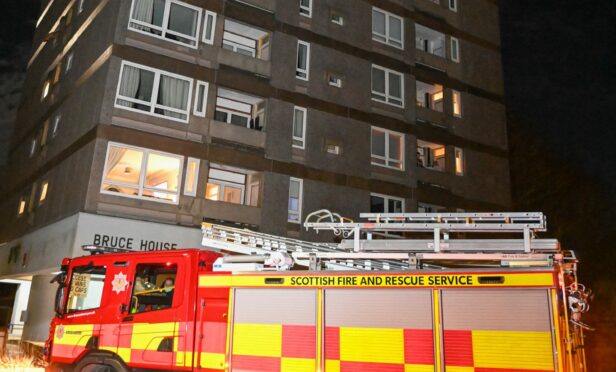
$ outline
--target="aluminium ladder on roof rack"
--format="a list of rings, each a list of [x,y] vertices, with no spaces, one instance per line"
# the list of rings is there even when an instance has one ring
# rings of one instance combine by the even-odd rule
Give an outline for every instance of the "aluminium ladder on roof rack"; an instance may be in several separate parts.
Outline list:
[[[203,222],[203,245],[224,251],[250,255],[268,255],[274,252],[282,252],[290,254],[295,262],[303,266],[314,267],[316,261],[322,261],[330,268],[352,268],[361,270],[388,269],[404,270],[417,267],[419,262],[457,261],[477,265],[487,261],[497,261],[503,266],[551,266],[559,250],[558,241],[551,239],[532,239],[531,234],[545,230],[545,219],[542,213],[421,213],[361,214],[369,221],[356,223],[328,210],[319,210],[308,215],[304,226],[318,231],[329,230],[344,237],[353,236],[353,241],[343,240],[341,244],[315,243]],[[524,232],[524,239],[448,239],[448,233],[460,231],[487,232]],[[411,231],[434,232],[434,240],[416,239],[370,239],[373,232],[402,232]],[[364,232],[368,239],[360,239]],[[441,234],[445,234],[445,239],[441,240]]]

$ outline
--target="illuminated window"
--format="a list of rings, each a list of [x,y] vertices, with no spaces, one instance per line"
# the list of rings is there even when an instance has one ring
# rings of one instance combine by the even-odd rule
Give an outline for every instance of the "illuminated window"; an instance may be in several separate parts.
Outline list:
[[[299,0],[299,11],[300,15],[310,18],[311,18],[312,10],[312,0]]]
[[[303,180],[295,178],[290,178],[289,194],[288,203],[288,222],[297,223],[301,223],[302,205],[303,184]]]
[[[202,41],[207,44],[213,45],[214,43],[215,31],[217,15],[216,13],[206,10],[204,17],[204,27]]]
[[[456,37],[451,37],[450,40],[450,57],[452,61],[456,62],[460,62],[460,57],[459,53],[460,53],[459,39],[455,38]]]
[[[133,0],[131,10],[130,17],[129,28],[135,31],[170,41],[176,43],[190,46],[196,49],[198,42],[198,34],[201,17],[201,8],[197,7],[175,0]]]
[[[51,87],[51,82],[48,80],[47,79],[44,83],[43,87],[42,92],[41,100],[45,99],[48,95],[50,91]]]
[[[307,118],[307,110],[304,108],[296,106],[294,109],[293,120],[292,146],[297,148],[304,149],[305,147],[306,122]]]
[[[464,157],[463,150],[459,148],[455,147],[455,169],[456,175],[460,176],[464,175],[464,170],[465,166],[464,161]]]
[[[400,17],[380,9],[372,7],[372,36],[373,40],[401,49],[403,49],[403,19]]]
[[[123,61],[121,69],[116,99],[116,107],[132,111],[148,113],[152,115],[188,123],[189,104],[193,81],[189,78],[144,66]]]
[[[244,195],[246,190],[247,174],[225,170],[218,168],[210,167],[208,175],[208,179],[205,198],[214,201],[222,201],[237,204],[244,204]]]
[[[296,73],[296,78],[303,80],[309,80],[309,74],[310,52],[310,44],[306,42],[298,40],[297,56]]]
[[[184,190],[184,194],[190,196],[196,196],[197,190],[197,184],[199,172],[200,159],[188,158],[187,163],[187,167],[185,179]]]
[[[46,199],[47,194],[48,190],[48,181],[44,181],[41,186],[41,189],[39,199],[39,204],[45,201]]]
[[[109,143],[101,192],[105,193],[169,203],[177,204],[183,157],[176,155],[118,144]]]
[[[462,115],[461,92],[454,90],[453,89],[452,94],[453,115],[457,117],[461,117]]]
[[[370,213],[404,213],[404,199],[375,193],[370,193]]]
[[[18,215],[20,215],[24,214],[26,209],[27,203],[27,201],[25,197],[21,197],[19,201],[18,208]]]
[[[371,132],[371,164],[392,168],[399,170],[404,170],[404,135],[401,133],[391,131],[375,127],[372,127]]]
[[[431,169],[439,171],[445,171],[445,146],[440,144],[432,143],[420,140],[417,140],[417,166],[420,167]]]
[[[41,131],[41,136],[40,143],[41,147],[43,147],[47,144],[47,140],[49,128],[49,122],[48,120],[44,122],[43,127]]]
[[[372,99],[399,107],[404,107],[404,81],[403,74],[376,65],[372,65],[371,82]]]
[[[197,81],[196,88],[193,112],[195,116],[205,117],[206,115],[207,101],[209,84],[205,82],[201,81]]]
[[[443,99],[444,97],[443,86],[438,84],[428,84],[420,81],[416,81],[416,103],[417,107],[421,107],[430,109],[435,111],[442,112],[443,110]]]

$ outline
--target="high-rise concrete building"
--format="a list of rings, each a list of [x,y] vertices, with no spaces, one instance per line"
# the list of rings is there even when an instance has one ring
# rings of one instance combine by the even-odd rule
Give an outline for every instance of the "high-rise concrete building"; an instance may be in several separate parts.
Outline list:
[[[259,231],[314,240],[299,224],[307,213],[324,207],[354,219],[361,212],[500,210],[509,208],[509,175],[497,0],[43,0],[4,180],[0,186],[0,277],[32,280],[30,300],[25,317],[24,340],[40,341],[46,337],[54,290],[48,275],[57,270],[62,257],[81,255],[80,245],[93,244],[138,250],[150,250],[199,245],[202,219],[240,224]]]

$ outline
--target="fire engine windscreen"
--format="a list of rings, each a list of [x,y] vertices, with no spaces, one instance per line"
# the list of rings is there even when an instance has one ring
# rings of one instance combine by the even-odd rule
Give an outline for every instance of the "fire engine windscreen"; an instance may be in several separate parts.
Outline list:
[[[177,268],[177,264],[159,263],[141,264],[137,265],[135,277],[133,282],[134,284],[132,292],[130,309],[131,313],[139,313],[164,309],[171,307],[173,300]]]
[[[75,267],[72,272],[67,302],[66,313],[94,309],[99,307],[102,296],[106,271],[105,267],[93,266],[89,265],[87,266]]]

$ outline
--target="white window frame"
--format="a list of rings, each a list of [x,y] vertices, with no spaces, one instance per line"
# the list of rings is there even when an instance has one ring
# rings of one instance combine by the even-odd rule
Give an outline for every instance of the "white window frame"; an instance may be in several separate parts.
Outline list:
[[[78,1],[77,14],[79,14],[83,11],[84,1],[85,0],[80,0]]]
[[[384,207],[385,211],[382,213],[396,213],[394,212],[390,212],[386,209],[388,209],[388,202],[389,200],[400,201],[401,205],[402,213],[404,213],[405,209],[405,202],[404,198],[395,197],[388,195],[376,193],[370,193],[370,197],[378,197],[384,199]]]
[[[209,83],[202,81],[198,80],[195,85],[194,105],[193,109],[193,113],[195,116],[204,117],[206,116],[208,95]],[[200,100],[199,97],[199,91],[200,87],[204,87],[203,90],[204,93]],[[198,108],[200,101],[202,105],[202,110],[199,110]]]
[[[404,108],[405,86],[404,78],[404,74],[378,65],[373,64],[371,68],[381,70],[385,72],[385,93],[378,92],[373,89],[374,82],[372,80],[372,70],[371,73],[371,86],[372,100],[390,105],[397,107]],[[401,96],[399,99],[396,97],[390,96],[389,92],[389,88],[390,74],[395,74],[400,76],[401,88]],[[390,102],[391,99],[399,100],[401,104]],[[374,94],[378,96],[383,97],[383,99],[374,98]]]
[[[200,159],[189,157],[188,156],[186,164],[186,170],[184,182],[184,186],[183,191],[184,195],[196,197],[197,193],[198,183],[199,177]],[[191,172],[190,173],[191,164],[195,164],[195,170],[193,179],[194,185],[192,185],[193,191],[189,191],[189,185],[190,179],[189,179]]]
[[[246,189],[248,177],[248,174],[243,173],[227,169],[221,168],[217,166],[211,166],[208,170],[208,175],[206,183],[206,194],[207,192],[207,185],[216,185],[220,187],[219,197],[222,197],[222,199],[217,200],[205,199],[210,201],[221,202],[240,205],[246,205]],[[243,183],[233,182],[225,180],[218,178],[211,178],[210,172],[213,170],[217,170],[219,171],[241,175],[245,178]],[[238,203],[229,202],[224,200],[225,190],[226,187],[231,187],[235,189],[240,189],[240,202]]]
[[[385,35],[375,32],[374,27],[372,27],[372,40],[376,41],[380,43],[385,44],[398,49],[404,50],[404,18],[376,7],[372,7],[372,12],[377,11],[375,12],[382,13],[385,17]],[[400,40],[394,39],[390,34],[390,18],[395,18],[399,20],[401,25],[401,35]],[[376,35],[386,40],[385,41],[375,38],[375,34]],[[392,40],[399,43],[399,45],[392,43]]]
[[[465,158],[463,149],[458,147],[454,147],[454,162],[455,174],[458,176],[463,176],[465,172],[466,165],[465,162]],[[458,159],[460,159],[460,161],[458,164]]]
[[[288,208],[288,216],[287,222],[301,224],[302,213],[303,203],[303,180],[298,178],[290,177],[289,192],[287,202],[287,206],[289,200],[291,196],[290,192],[291,190],[291,182],[298,182],[299,184],[298,207],[298,211],[293,211]],[[297,220],[292,220],[289,216],[293,215],[297,215]]]
[[[334,87],[341,88],[342,86],[342,78],[339,76],[335,74],[330,74],[332,73],[328,74],[328,83],[329,85]]]
[[[453,62],[459,63],[460,61],[460,46],[459,39],[455,37],[450,37],[450,57]]]
[[[295,106],[293,111],[292,134],[292,147],[301,149],[305,149],[306,139],[307,114],[307,109],[299,106]],[[295,122],[295,114],[297,110],[303,112],[302,134],[301,138],[294,135],[293,133]],[[295,144],[295,141],[301,142],[301,145]]]
[[[337,12],[332,12],[330,15],[330,21],[335,24],[340,26],[344,26],[344,19],[343,15]]]
[[[457,0],[448,0],[448,5],[449,9],[455,12],[457,12]]]
[[[202,42],[207,44],[212,45],[214,44],[215,34],[216,29],[217,13],[207,10],[206,9],[203,18],[204,20],[203,25]],[[207,38],[207,30],[208,18],[211,17],[212,19],[212,28],[210,36],[210,38]]]
[[[141,147],[133,146],[115,142],[109,142],[107,146],[107,150],[105,154],[105,161],[101,183],[100,192],[102,194],[112,195],[116,196],[149,201],[167,204],[179,205],[181,183],[183,172],[184,156],[159,151]],[[174,194],[174,192],[158,190],[154,188],[149,188],[144,186],[147,169],[148,158],[150,154],[154,154],[176,158],[180,160],[178,174],[176,197],[176,201],[162,199],[143,195],[144,190],[169,194]],[[110,180],[106,180],[105,177],[108,171],[108,154],[112,146],[143,152],[143,156],[142,161],[139,180],[137,185]],[[127,194],[105,190],[102,185],[106,184],[129,188],[138,189],[138,195]]]
[[[461,118],[463,114],[462,99],[461,92],[456,90],[452,90],[452,113],[454,117],[456,117]],[[456,96],[457,97],[458,111],[459,111],[457,114],[455,109],[456,103]]]
[[[74,54],[72,51],[67,55],[65,63],[65,74],[69,72],[69,71],[72,67],[73,62],[74,58]]]
[[[122,61],[121,68],[119,73],[116,94],[114,103],[114,107],[134,112],[145,114],[179,122],[188,123],[190,114],[190,107],[192,98],[193,84],[193,80],[187,77],[151,67],[127,61]],[[121,80],[125,66],[129,66],[149,71],[155,73],[153,84],[151,101],[143,101],[130,97],[120,96]],[[182,110],[164,106],[157,103],[158,92],[161,75],[187,81],[189,84],[186,110]],[[150,111],[141,110],[130,107],[119,105],[117,102],[119,99],[133,103],[146,105],[150,107]],[[186,119],[177,118],[156,113],[155,109],[160,109],[185,115]]]
[[[59,128],[59,124],[61,119],[62,114],[58,114],[54,116],[53,120],[53,124],[52,129],[51,138],[55,138],[57,136]]]
[[[29,156],[31,159],[34,155],[36,150],[37,143],[37,139],[35,138],[33,139],[32,139],[30,148],[29,152]]]
[[[298,43],[296,57],[296,78],[302,80],[307,81],[309,80],[310,60],[310,43],[298,39]],[[299,54],[300,45],[304,45],[306,48],[306,68],[304,69],[299,68],[298,63],[299,65],[300,52]],[[305,77],[299,75],[301,74],[305,74]]]
[[[393,169],[400,171],[405,171],[405,135],[402,133],[374,126],[371,126],[371,164],[377,166]],[[388,165],[391,161],[398,162],[398,159],[393,159],[389,157],[389,150],[391,138],[391,135],[401,136],[401,142],[400,146],[402,157],[399,161],[400,166],[399,167]],[[375,155],[372,150],[372,133],[374,130],[385,133],[385,156]],[[384,165],[373,161],[373,158],[379,159],[384,161]]]
[[[198,7],[176,0],[165,0],[165,6],[163,16],[163,23],[162,27],[137,20],[132,18],[132,13],[134,2],[134,0],[132,0],[129,12],[128,30],[129,30],[167,41],[177,44],[187,46],[194,49],[198,49],[202,13],[202,9]],[[171,4],[175,4],[181,6],[197,11],[198,15],[196,24],[195,37],[179,33],[168,29],[169,17]],[[131,24],[136,24],[154,29],[160,31],[162,35],[159,35],[132,27]],[[175,35],[179,37],[193,41],[194,45],[164,37],[168,34]]]
[[[301,0],[299,0],[299,14],[302,16],[309,18],[311,18],[312,14],[312,10],[313,0],[308,0],[308,5],[307,7],[302,5],[301,2]]]

